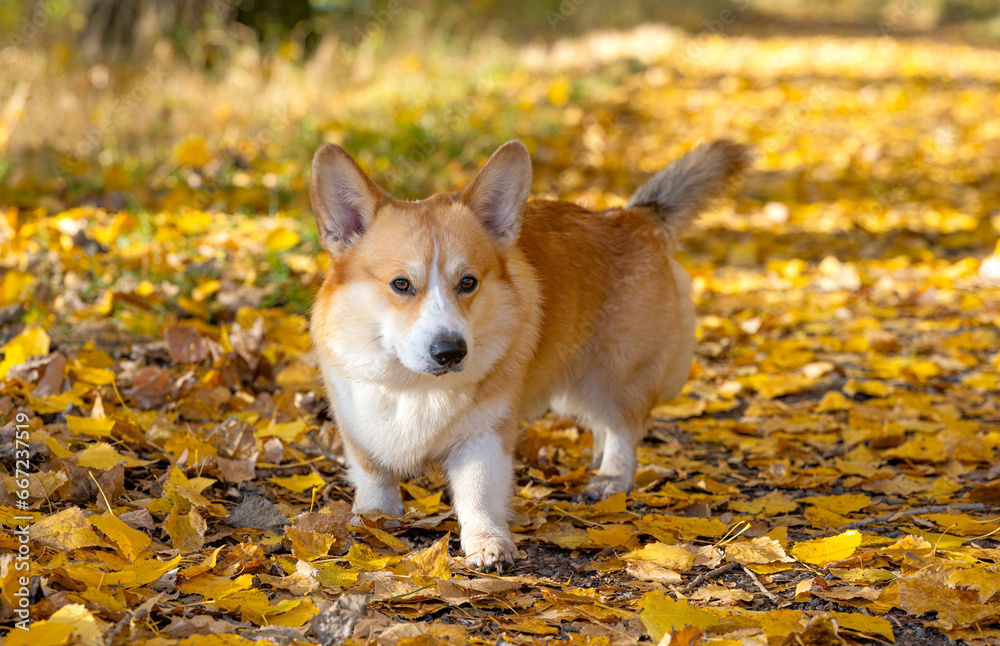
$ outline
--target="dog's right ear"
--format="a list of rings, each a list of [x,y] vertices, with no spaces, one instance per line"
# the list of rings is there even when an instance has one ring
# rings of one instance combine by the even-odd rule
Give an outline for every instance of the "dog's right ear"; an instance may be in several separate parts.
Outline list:
[[[333,144],[325,144],[317,151],[313,159],[310,192],[312,204],[316,219],[321,246],[332,256],[350,247],[369,226],[378,207],[391,201],[391,197],[375,184],[361,169],[351,156],[342,148]]]

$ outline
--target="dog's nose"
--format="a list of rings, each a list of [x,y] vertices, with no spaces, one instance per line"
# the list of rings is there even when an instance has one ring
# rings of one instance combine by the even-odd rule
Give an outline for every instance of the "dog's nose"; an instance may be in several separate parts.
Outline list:
[[[433,341],[430,347],[430,353],[434,360],[442,367],[450,367],[458,364],[463,360],[467,353],[467,346],[465,340],[460,337],[441,337]]]

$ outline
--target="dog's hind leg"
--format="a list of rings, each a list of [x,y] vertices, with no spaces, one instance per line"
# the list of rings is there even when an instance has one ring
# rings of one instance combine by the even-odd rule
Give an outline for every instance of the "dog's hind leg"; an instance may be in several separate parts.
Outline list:
[[[633,487],[637,466],[636,447],[643,434],[643,428],[630,429],[625,426],[603,426],[595,425],[595,443],[600,436],[603,440],[603,446],[597,474],[590,479],[583,491],[584,498],[593,501],[603,499],[616,493],[628,492]],[[595,461],[598,454],[595,447]]]
[[[593,441],[591,468],[593,470],[599,470],[602,464],[607,434],[604,426],[595,426],[590,429],[592,435]]]

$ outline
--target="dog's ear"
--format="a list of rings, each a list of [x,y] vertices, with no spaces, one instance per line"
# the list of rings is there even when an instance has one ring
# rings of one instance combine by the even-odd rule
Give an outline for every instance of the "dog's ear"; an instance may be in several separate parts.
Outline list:
[[[310,192],[311,200],[317,223],[321,245],[332,256],[351,246],[369,226],[378,207],[391,201],[391,197],[375,184],[361,169],[351,156],[342,148],[333,144],[326,144],[317,151],[313,159]]]
[[[519,232],[524,209],[529,195],[532,175],[530,154],[520,141],[513,140],[507,142],[495,151],[463,191],[462,198],[480,218],[485,227],[492,233],[500,244],[507,246],[515,241]]]

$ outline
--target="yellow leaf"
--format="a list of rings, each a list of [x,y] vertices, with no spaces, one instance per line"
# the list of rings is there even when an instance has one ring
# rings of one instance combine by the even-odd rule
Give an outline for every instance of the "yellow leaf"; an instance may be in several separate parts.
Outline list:
[[[841,534],[833,537],[816,539],[797,543],[792,546],[791,552],[793,557],[806,564],[821,566],[850,557],[861,543],[862,538],[860,533],[856,530],[849,530]]]
[[[843,392],[849,396],[852,396],[858,393],[865,394],[874,397],[887,397],[895,392],[895,388],[881,381],[863,381],[861,382],[850,380],[842,388]]]
[[[628,553],[621,557],[627,560],[640,560],[653,563],[669,569],[684,572],[689,571],[694,564],[695,554],[682,547],[674,545],[668,545],[658,542],[654,542],[634,551]]]
[[[201,167],[208,163],[211,159],[204,140],[200,138],[192,138],[184,142],[178,147],[177,154],[177,159],[179,164]]]
[[[402,540],[383,530],[376,527],[363,526],[356,529],[363,531],[375,538],[397,554],[404,554],[412,550],[412,546]]]
[[[786,493],[774,490],[763,496],[750,501],[730,501],[728,505],[729,509],[735,512],[757,515],[763,515],[772,516],[794,512],[800,505]]]
[[[835,619],[840,628],[868,635],[879,635],[889,642],[895,641],[891,623],[886,619],[863,614],[859,612],[831,612],[827,613],[831,619]]]
[[[432,515],[440,512],[447,508],[447,505],[442,504],[441,500],[443,492],[441,491],[418,497],[408,488],[407,490],[414,496],[414,500],[410,501],[405,501],[405,506],[414,508],[425,515]],[[402,483],[405,489],[408,483]]]
[[[828,412],[844,410],[849,410],[855,403],[837,391],[828,391],[823,397],[813,410],[816,412]]]
[[[565,549],[573,549],[585,546],[590,547],[597,547],[590,540],[588,533],[584,530],[573,526],[568,523],[560,522],[561,523],[549,524],[536,532],[536,536],[539,540],[551,542]]]
[[[62,447],[54,437],[50,437],[45,439],[45,444],[55,457],[66,458],[73,456],[74,454],[70,451]]]
[[[115,374],[110,370],[102,368],[71,366],[70,370],[75,374],[78,380],[91,384],[98,385],[109,385],[115,382]]]
[[[970,588],[979,592],[979,602],[984,604],[1000,591],[1000,569],[995,565],[976,564],[969,569],[957,570],[952,571],[947,580],[948,588]]]
[[[703,399],[697,399],[689,397],[678,397],[668,403],[662,404],[654,408],[651,414],[657,417],[662,417],[670,419],[678,419],[694,417],[703,414],[707,408],[708,402]]]
[[[977,519],[967,514],[956,515],[945,513],[921,515],[932,522],[948,533],[956,534],[960,536],[983,536],[1000,532],[1000,524],[995,520]]]
[[[300,493],[313,487],[323,487],[326,483],[318,473],[310,472],[309,474],[286,477],[273,477],[267,479],[271,482],[296,493]]]
[[[259,438],[272,437],[277,437],[287,442],[296,442],[300,435],[306,431],[306,423],[302,418],[298,420],[286,423],[274,423],[263,429],[259,429],[255,432],[255,436]]]
[[[50,347],[50,338],[44,330],[36,326],[29,326],[8,342],[0,349],[5,355],[0,367],[0,379],[6,376],[11,367],[25,362],[29,357],[48,355]]]
[[[407,557],[400,565],[395,573],[411,577],[421,577],[438,580],[451,578],[450,565],[450,560],[448,556],[448,544],[450,535],[446,534],[442,538],[429,547]]]
[[[735,541],[727,544],[725,548],[725,559],[729,562],[734,562],[742,564],[768,564],[778,562],[795,562],[792,558],[788,557],[781,545],[775,540],[766,536],[761,536],[748,541]]]
[[[71,432],[79,434],[83,434],[95,436],[109,437],[115,424],[115,420],[111,418],[96,419],[71,415],[66,415],[67,424]]]
[[[593,512],[592,516],[624,513],[627,509],[626,493],[616,493],[603,500],[596,503],[590,507]]]
[[[95,533],[78,507],[70,507],[60,512],[45,517],[31,525],[29,533],[32,540],[59,549],[69,550],[106,545]]]
[[[623,548],[635,538],[639,530],[633,526],[629,525],[613,525],[605,527],[594,527],[587,530],[591,540],[598,545],[608,546],[616,548]]]
[[[198,318],[205,319],[209,318],[210,313],[208,305],[206,302],[202,302],[182,296],[177,298],[177,305],[189,313]]]
[[[657,644],[665,634],[681,629],[687,626],[695,626],[699,628],[708,628],[723,621],[721,617],[690,605],[687,601],[675,601],[662,592],[655,591],[644,594],[640,601],[639,606],[640,611],[639,618],[645,626],[652,641]]]
[[[203,283],[196,288],[192,290],[192,298],[196,301],[203,301],[221,288],[221,282],[214,278]]]
[[[24,300],[35,281],[35,277],[29,273],[16,270],[10,270],[3,276],[2,283],[0,283],[0,307],[10,305]]]
[[[43,620],[33,622],[26,631],[18,629],[8,632],[5,642],[6,646],[59,646],[68,643],[70,635],[74,632],[73,626],[66,623]]]
[[[660,514],[648,514],[642,517],[642,524],[638,526],[646,533],[650,533],[649,529],[655,529],[663,532],[667,532],[687,538],[724,536],[729,531],[726,524],[715,518],[706,518],[671,516],[667,516]]]
[[[931,462],[945,462],[951,457],[945,449],[941,440],[934,436],[928,436],[918,439],[910,440],[899,446],[888,450],[881,455],[885,458],[895,458]]]
[[[187,579],[191,579],[212,569],[216,566],[219,553],[224,548],[218,547],[202,561],[202,563],[198,565],[186,568],[180,571],[180,574]]]
[[[81,451],[77,455],[77,465],[84,467],[90,467],[108,471],[122,461],[126,467],[137,467],[149,465],[152,461],[129,457],[121,454],[108,444],[103,443],[96,443]]]
[[[307,598],[298,600],[294,607],[281,613],[267,615],[267,624],[292,628],[296,628],[302,626],[313,618],[320,611],[311,600]]]
[[[350,548],[346,556],[349,563],[355,567],[365,571],[372,571],[385,569],[391,563],[398,563],[401,557],[396,557],[377,554],[369,547],[361,543],[357,543]]]
[[[554,106],[560,106],[566,103],[570,96],[570,82],[568,78],[562,74],[553,79],[548,92],[548,99]]]
[[[183,515],[179,514],[177,506],[174,506],[164,523],[164,528],[171,540],[172,546],[183,553],[201,550],[204,545],[204,535],[207,528],[207,523],[198,513],[195,509]]]
[[[134,563],[136,559],[144,555],[151,542],[151,538],[144,533],[134,529],[108,511],[104,515],[89,518],[90,524],[96,527],[104,533],[110,541],[117,545],[125,557],[130,563]]]
[[[334,588],[347,589],[353,586],[357,581],[359,574],[357,571],[351,571],[333,563],[317,564],[315,566],[318,572],[316,579],[321,585],[327,588]]]
[[[105,646],[101,627],[87,608],[80,604],[69,604],[60,608],[48,618],[47,622],[56,624],[61,623],[71,626],[78,642],[84,646]]]
[[[276,375],[275,379],[278,385],[285,389],[294,390],[309,390],[317,386],[317,378],[315,370],[303,362],[299,361],[294,361]]]
[[[278,227],[270,231],[267,237],[266,244],[267,250],[274,253],[286,250],[298,244],[300,237],[295,231],[282,227]]]
[[[304,561],[310,562],[327,556],[331,547],[336,543],[337,539],[336,535],[325,533],[299,530],[291,527],[285,528],[285,534],[291,543],[291,551],[293,556]]]

